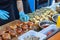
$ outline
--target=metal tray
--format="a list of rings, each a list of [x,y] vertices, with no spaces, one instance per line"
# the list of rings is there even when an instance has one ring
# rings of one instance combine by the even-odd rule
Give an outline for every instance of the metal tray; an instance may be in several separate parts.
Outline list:
[[[16,20],[14,21],[13,21],[4,25],[0,26],[0,30],[3,30],[6,26],[13,25],[17,24],[19,21],[20,20]],[[18,40],[18,37],[15,37],[11,40]]]

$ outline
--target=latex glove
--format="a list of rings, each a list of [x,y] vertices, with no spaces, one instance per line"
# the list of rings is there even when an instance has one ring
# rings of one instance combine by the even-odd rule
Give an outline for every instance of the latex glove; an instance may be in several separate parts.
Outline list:
[[[6,20],[10,17],[9,16],[8,14],[10,14],[6,11],[2,10],[0,10],[0,19]]]
[[[20,21],[25,22],[29,21],[29,16],[27,15],[22,11],[19,13],[20,19]]]

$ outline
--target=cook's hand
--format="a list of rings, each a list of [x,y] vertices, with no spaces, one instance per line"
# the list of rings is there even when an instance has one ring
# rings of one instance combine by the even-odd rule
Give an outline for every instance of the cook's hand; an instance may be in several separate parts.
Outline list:
[[[10,17],[9,16],[8,14],[10,14],[6,11],[2,10],[0,10],[0,19],[6,20]]]
[[[29,16],[22,11],[19,13],[20,19],[20,21],[25,22],[29,21]]]

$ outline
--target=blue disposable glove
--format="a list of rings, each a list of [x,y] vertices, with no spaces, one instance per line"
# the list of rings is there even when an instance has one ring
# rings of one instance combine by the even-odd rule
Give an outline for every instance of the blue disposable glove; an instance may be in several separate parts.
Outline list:
[[[22,11],[19,13],[20,19],[20,21],[25,22],[29,21],[29,16]]]
[[[2,10],[0,10],[0,19],[6,20],[10,17],[9,16],[8,14],[10,14],[6,11]]]

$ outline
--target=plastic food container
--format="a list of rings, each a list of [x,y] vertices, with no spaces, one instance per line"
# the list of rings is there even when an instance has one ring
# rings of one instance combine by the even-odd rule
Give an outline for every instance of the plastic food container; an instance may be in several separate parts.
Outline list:
[[[47,36],[39,32],[36,32],[32,30],[30,30],[30,31],[18,37],[18,40],[25,40],[23,39],[30,36],[34,36],[39,38],[39,40],[42,40],[46,38]]]
[[[58,30],[59,29],[57,29],[55,24],[53,24],[51,25],[46,28],[45,28],[39,32],[42,33],[46,35],[47,35],[47,37],[51,35]]]
[[[39,22],[39,26],[42,28],[45,28],[52,24],[55,24],[53,22],[48,20],[43,20],[45,21]]]

